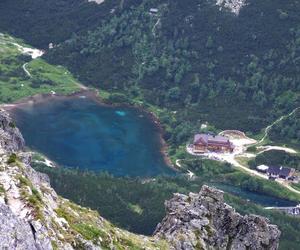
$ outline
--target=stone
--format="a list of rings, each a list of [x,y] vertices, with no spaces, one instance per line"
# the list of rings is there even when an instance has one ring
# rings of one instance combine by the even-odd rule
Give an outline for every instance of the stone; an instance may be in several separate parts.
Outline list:
[[[220,10],[222,10],[222,6],[223,7],[229,10],[236,15],[238,15],[239,14],[241,9],[246,5],[246,0],[216,0],[216,5],[220,6]]]
[[[18,151],[24,149],[25,143],[24,139],[22,135],[18,129],[16,128],[14,123],[10,117],[7,112],[0,110],[0,144],[1,148],[8,152],[13,152]]]
[[[13,213],[7,205],[0,204],[0,243],[1,249],[13,250],[16,249],[30,249],[32,250],[39,249],[37,245],[31,230],[30,224],[25,222],[25,221],[20,219],[15,215]]]
[[[161,223],[157,227],[154,234],[156,238],[163,238],[172,243],[176,242],[173,246],[174,250],[187,249],[224,249],[240,250],[253,249],[257,250],[262,249],[268,249],[273,250],[278,249],[280,234],[278,227],[270,224],[268,219],[255,215],[247,215],[243,216],[238,213],[230,206],[224,202],[223,192],[214,188],[204,185],[199,194],[191,194],[188,196],[176,194],[170,201],[165,202],[167,214]]]

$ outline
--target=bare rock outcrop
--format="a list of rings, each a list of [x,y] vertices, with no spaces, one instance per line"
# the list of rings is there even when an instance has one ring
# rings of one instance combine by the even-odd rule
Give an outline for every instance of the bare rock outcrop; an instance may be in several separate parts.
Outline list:
[[[222,10],[223,7],[229,10],[236,15],[238,15],[240,11],[246,4],[246,0],[217,0],[216,3],[216,5],[220,6],[220,10]]]
[[[27,223],[23,220],[19,219],[10,209],[8,206],[0,203],[0,241],[1,249],[30,249],[34,250],[39,248],[38,247],[35,240],[29,223]]]
[[[0,111],[0,147],[1,149],[6,151],[7,152],[11,152],[21,150],[24,148],[25,142],[22,135],[18,129],[16,128],[14,123],[7,113],[4,111]]]
[[[254,215],[247,215],[243,216],[238,213],[230,206],[225,203],[222,191],[207,186],[203,186],[199,194],[190,193],[188,196],[180,194],[175,194],[175,197],[165,203],[167,212],[166,216],[158,226],[155,232],[156,237],[164,238],[173,245],[176,250],[183,249],[187,250],[191,249],[221,249],[244,250],[249,249],[253,250],[264,249],[274,250],[278,248],[280,232],[277,226],[269,224],[268,219]]]

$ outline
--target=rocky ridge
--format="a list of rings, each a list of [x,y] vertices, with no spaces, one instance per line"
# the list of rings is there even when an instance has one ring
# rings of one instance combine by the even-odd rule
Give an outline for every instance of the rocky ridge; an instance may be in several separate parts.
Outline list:
[[[0,110],[0,249],[7,249],[104,249],[185,249],[277,249],[280,233],[276,226],[270,225],[267,219],[255,215],[243,216],[235,212],[233,208],[224,203],[223,193],[218,190],[204,186],[199,194],[193,194],[185,195],[175,194],[174,198],[166,202],[167,214],[163,221],[159,224],[153,237],[142,236],[133,234],[115,227],[96,212],[79,206],[57,195],[51,187],[47,176],[32,169],[30,165],[31,155],[23,150],[25,143],[21,134],[7,113]]]
[[[234,250],[259,249],[266,249],[273,250],[278,248],[280,233],[276,225],[269,225],[269,220],[263,217],[254,215],[247,215],[243,216],[238,213],[230,206],[224,202],[223,192],[218,190],[204,185],[199,194],[190,193],[189,195],[175,194],[173,199],[165,203],[167,211],[167,215],[157,227],[155,234],[159,237],[163,237],[174,246],[174,249],[183,249],[187,250],[194,249],[230,249]]]

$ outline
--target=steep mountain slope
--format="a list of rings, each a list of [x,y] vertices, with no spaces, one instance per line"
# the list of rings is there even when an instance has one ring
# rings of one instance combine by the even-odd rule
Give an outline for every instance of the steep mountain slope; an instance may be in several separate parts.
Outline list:
[[[280,232],[276,226],[268,224],[268,220],[254,215],[243,217],[235,212],[234,209],[224,203],[222,192],[205,186],[199,194],[192,194],[188,197],[176,195],[174,199],[167,203],[168,215],[157,229],[154,238],[135,235],[120,229],[116,228],[92,210],[84,208],[58,196],[51,187],[47,176],[33,170],[30,165],[30,154],[24,152],[24,139],[6,112],[0,111],[0,161],[1,165],[0,178],[0,210],[1,214],[0,237],[0,244],[1,248],[16,249],[98,249],[104,248],[109,249],[183,249],[233,249],[272,249],[278,249]],[[255,239],[255,245],[251,240]]]
[[[184,122],[185,128],[193,127],[198,120],[207,121],[219,128],[240,129],[253,132],[257,132],[275,117],[299,105],[299,65],[298,61],[299,53],[299,4],[295,1],[266,1],[248,0],[237,16],[224,7],[221,12],[215,1],[204,1],[190,0],[186,1],[140,1],[138,5],[113,14],[103,20],[100,26],[85,33],[76,34],[49,52],[47,57],[51,62],[65,64],[86,83],[114,92],[124,94],[122,101],[129,102],[133,100],[143,101],[161,107],[177,111],[177,120],[184,121],[191,121],[195,124]],[[155,14],[149,12],[151,7],[156,7],[159,13]]]
[[[73,32],[77,32],[81,30],[87,29],[87,23],[89,27],[96,27],[93,25],[97,25],[97,20],[101,20],[109,10],[117,1],[110,1],[99,9],[95,3],[89,3],[84,0],[75,1],[71,0],[45,1],[44,0],[14,1],[5,0],[0,2],[0,26],[2,31],[7,32],[18,37],[21,37],[34,46],[41,48],[47,48],[49,43],[56,43],[61,42],[71,36]],[[103,7],[105,11],[101,11]]]
[[[299,106],[300,6],[298,1],[216,0],[107,0],[100,5],[83,0],[76,1],[72,0],[2,0],[0,4],[0,32],[8,32],[24,39],[31,44],[48,50],[44,58],[52,63],[64,65],[85,83],[100,89],[100,93],[108,102],[125,103],[142,106],[158,115],[165,130],[165,138],[170,146],[169,154],[184,163],[186,145],[194,132],[198,132],[202,124],[208,122],[210,132],[220,129],[239,129],[253,133],[257,133],[272,121]],[[34,171],[30,166],[30,155],[23,152],[24,143],[14,124],[5,113],[1,113],[2,127],[0,135],[1,152],[0,191],[0,207],[1,213],[0,240],[10,248],[17,245],[21,248],[87,248],[91,247],[140,249],[144,247],[165,249],[187,247],[196,248],[222,247],[236,249],[237,239],[241,239],[240,249],[251,247],[260,249],[265,247],[276,248],[279,235],[278,230],[259,217],[241,217],[225,204],[218,191],[205,188],[199,195],[182,196],[178,195],[166,205],[169,213],[158,229],[156,238],[137,236],[116,228],[93,211],[82,208],[58,196],[51,188],[47,177]],[[28,63],[30,58],[22,55],[12,44],[16,41],[5,35],[0,36],[0,52],[4,49],[10,54],[0,53],[0,101],[7,102],[36,93],[56,90],[66,93],[79,89],[71,75],[57,81],[56,72],[61,78],[66,71],[60,66],[54,67],[39,59]],[[269,133],[274,141],[298,144],[298,114],[283,121]],[[223,223],[238,218],[239,224],[232,223],[229,229]],[[258,185],[246,176],[250,189]],[[216,208],[224,216],[218,217],[209,208]],[[201,166],[196,160],[189,168],[196,169]],[[260,233],[269,239],[265,241],[259,237]],[[169,243],[157,239],[161,237],[166,238]],[[297,235],[296,229],[292,228],[293,235]],[[253,241],[249,242],[249,237],[253,237]]]

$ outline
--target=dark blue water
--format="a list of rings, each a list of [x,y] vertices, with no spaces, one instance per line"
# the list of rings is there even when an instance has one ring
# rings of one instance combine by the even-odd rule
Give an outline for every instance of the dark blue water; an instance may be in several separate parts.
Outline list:
[[[295,206],[299,203],[291,201],[270,196],[253,192],[248,191],[234,186],[217,183],[212,184],[217,188],[218,188],[228,193],[230,193],[239,197],[246,200],[259,204],[259,205],[269,207],[267,206],[278,207],[276,206],[282,207]]]
[[[27,105],[17,108],[12,114],[25,139],[27,146],[34,150],[42,153],[60,165],[70,167],[77,167],[81,169],[86,169],[98,171],[106,171],[117,176],[154,176],[160,174],[171,174],[173,172],[166,164],[160,151],[161,147],[158,129],[148,116],[138,110],[130,108],[116,108],[104,106],[90,99],[75,98],[62,99],[31,105]]]

